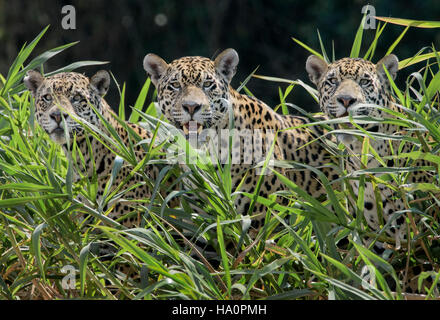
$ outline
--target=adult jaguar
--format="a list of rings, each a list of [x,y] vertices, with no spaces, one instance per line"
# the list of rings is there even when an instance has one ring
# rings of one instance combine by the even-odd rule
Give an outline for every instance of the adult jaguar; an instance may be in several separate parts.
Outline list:
[[[231,178],[234,192],[241,182],[240,191],[254,193],[260,175],[253,166],[265,159],[276,135],[273,156],[274,160],[291,160],[319,168],[332,178],[339,177],[335,170],[326,165],[331,162],[331,157],[319,141],[312,142],[323,133],[318,126],[303,127],[311,121],[305,118],[297,116],[285,116],[278,114],[263,102],[254,97],[242,94],[233,89],[229,83],[235,74],[239,59],[237,52],[233,49],[227,49],[219,54],[214,60],[199,56],[190,56],[177,59],[168,64],[161,57],[150,53],[145,56],[143,66],[157,89],[159,109],[171,123],[188,135],[195,134],[202,136],[204,131],[217,133],[217,138],[221,136],[220,141],[213,138],[215,146],[223,146],[228,144],[220,133],[224,130],[230,129],[230,110],[233,116],[235,137],[243,138],[242,144],[238,139],[233,142],[232,157],[237,160],[232,162]],[[288,178],[316,198],[326,193],[315,173],[308,170],[285,170]],[[275,192],[286,188],[276,176],[267,174],[263,178],[259,195],[263,197],[268,197]],[[251,199],[239,193],[234,203],[239,214],[246,214],[249,210]],[[251,214],[257,216],[265,212],[266,208],[263,204],[257,204]],[[259,225],[258,219],[253,219],[255,228]],[[265,152],[259,154],[259,150]]]
[[[51,139],[62,146],[67,156],[72,157],[73,138],[75,137],[81,156],[76,155],[75,176],[77,181],[82,175],[91,179],[96,173],[98,182],[97,191],[97,204],[103,197],[105,189],[115,162],[116,154],[110,150],[96,138],[86,132],[79,120],[85,121],[94,126],[101,132],[108,132],[100,118],[92,109],[90,105],[93,105],[102,116],[115,130],[126,146],[133,142],[137,160],[141,161],[147,155],[142,146],[135,142],[132,134],[127,131],[131,130],[143,139],[152,139],[152,134],[138,125],[126,122],[126,127],[116,120],[113,112],[103,97],[106,93],[110,84],[110,77],[107,71],[100,70],[90,79],[82,74],[71,72],[61,73],[45,78],[38,71],[28,71],[24,79],[24,84],[31,92],[35,100],[35,115],[39,124],[49,135]],[[151,187],[138,172],[130,177],[132,167],[125,163],[120,169],[113,182],[111,192],[125,179],[129,178],[120,193],[127,189],[120,199],[104,206],[104,211],[113,207],[109,215],[112,219],[121,219],[121,223],[127,227],[132,227],[139,224],[139,217],[130,207],[130,200],[139,199],[148,199],[151,195]],[[155,165],[146,165],[146,174],[154,184],[159,174],[159,167]],[[67,143],[66,134],[70,135],[70,150]],[[81,159],[84,159],[85,168]],[[81,197],[82,202],[86,200]]]
[[[320,107],[324,114],[330,118],[346,117],[350,112],[353,116],[368,116],[378,118],[392,117],[377,106],[397,111],[397,107],[391,95],[390,86],[384,67],[392,78],[396,77],[398,69],[398,59],[395,55],[391,54],[381,59],[376,65],[369,61],[359,58],[344,58],[329,64],[315,55],[310,56],[306,63],[306,69],[312,82],[316,85],[318,90]],[[365,166],[361,164],[362,144],[362,139],[358,139],[355,135],[339,134],[338,138],[352,154],[348,157],[347,170],[351,172],[365,168],[375,168],[383,166],[375,157],[369,157]],[[379,184],[384,218],[385,222],[389,221],[395,212],[405,209],[402,199],[393,194],[392,190]],[[364,216],[372,229],[378,230],[380,226],[376,198],[372,184],[367,183],[366,187]],[[398,153],[400,141],[395,139],[391,144],[388,139],[375,138],[370,140],[370,145],[377,153],[380,159]],[[385,122],[380,122],[361,125],[365,130],[393,136],[406,134],[404,128]],[[391,236],[395,236],[397,241],[406,238],[405,217],[401,215],[391,223],[391,227],[385,231]],[[415,171],[408,177],[408,183],[428,182],[433,180],[425,171]],[[405,166],[403,162],[395,161],[390,158],[386,164],[390,166],[396,165]],[[409,152],[415,146],[406,142],[401,152]],[[351,184],[356,194],[358,193],[359,181],[351,179]],[[424,161],[418,161],[415,165],[426,165]]]

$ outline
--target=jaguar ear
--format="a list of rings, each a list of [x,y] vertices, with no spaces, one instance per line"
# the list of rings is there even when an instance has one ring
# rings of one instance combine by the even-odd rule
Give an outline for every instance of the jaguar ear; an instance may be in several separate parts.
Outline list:
[[[28,70],[30,71],[27,71],[26,75],[23,80],[24,84],[31,92],[35,97],[35,95],[37,90],[40,86],[44,80],[44,78],[38,71],[32,70]]]
[[[309,56],[306,62],[306,70],[308,73],[310,80],[316,85],[318,85],[319,81],[323,74],[327,71],[328,67],[328,64],[323,60],[317,56],[313,55]]]
[[[384,65],[385,67],[392,78],[395,79],[398,71],[398,63],[399,61],[397,57],[393,54],[389,54],[380,60],[376,65],[376,69],[378,73],[379,74],[385,78],[383,79],[387,79],[386,73],[385,73],[384,69]]]
[[[98,91],[99,95],[104,96],[107,92],[109,88],[110,84],[110,76],[108,72],[104,70],[99,70],[95,75],[91,77],[90,82],[91,85]]]
[[[168,65],[162,58],[152,53],[148,53],[145,57],[143,61],[143,66],[145,70],[149,75],[154,85],[157,86],[157,84],[159,80],[160,79],[167,69]]]
[[[230,48],[225,50],[218,55],[215,60],[214,63],[216,70],[223,76],[224,76],[227,81],[230,82],[236,72],[238,63],[239,63],[239,58],[238,54],[235,50]]]

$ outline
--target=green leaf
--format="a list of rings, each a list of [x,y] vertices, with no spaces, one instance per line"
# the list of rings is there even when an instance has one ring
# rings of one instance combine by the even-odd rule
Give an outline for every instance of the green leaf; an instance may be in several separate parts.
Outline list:
[[[325,60],[324,56],[320,54],[320,53],[315,50],[314,50],[302,42],[297,39],[293,38],[291,39],[301,46],[311,53],[319,57],[324,60]]]
[[[150,86],[151,82],[150,78],[147,78],[137,98],[128,122],[137,123],[139,119],[139,113],[137,113],[137,109],[142,111]]]
[[[50,191],[54,191],[54,188],[49,186],[31,183],[21,182],[23,183],[9,183],[2,185],[0,185],[0,190],[7,190],[22,191],[29,192],[36,191],[34,192]]]
[[[437,56],[436,55],[440,54],[440,51],[436,52],[435,52],[417,55],[413,57],[412,57],[399,61],[399,70],[401,70],[414,64],[425,61],[431,58],[435,58]]]
[[[395,48],[402,39],[404,35],[405,35],[409,28],[409,26],[404,29],[404,30],[399,36],[393,43],[389,48],[386,53],[385,56],[391,54]]]
[[[36,227],[31,237],[31,242],[36,261],[38,266],[40,270],[40,273],[44,282],[46,279],[46,277],[43,265],[42,258],[41,249],[40,238],[43,231],[46,226],[47,226],[46,223],[42,223]]]
[[[4,96],[7,91],[13,86],[18,79],[16,76],[22,66],[24,62],[29,56],[32,52],[35,47],[46,32],[50,26],[47,26],[44,30],[40,32],[36,38],[28,45],[23,47],[20,51],[17,57],[14,61],[10,68],[4,85],[0,93],[1,96]]]
[[[220,218],[221,217],[217,216],[217,230],[218,244],[219,244],[222,261],[222,263],[224,270],[226,278],[226,282],[228,290],[228,294],[230,297],[231,291],[231,277],[228,258],[227,255],[226,250],[223,233],[222,226],[220,222]]]
[[[45,195],[29,197],[25,197],[9,199],[1,199],[0,202],[0,207],[12,207],[29,203],[35,201],[48,199],[65,198],[67,194],[49,194]]]
[[[122,89],[122,91],[120,94],[120,99],[119,110],[118,114],[119,118],[123,121],[125,121],[125,106],[124,102],[125,98],[125,94],[126,86],[124,82]]]
[[[364,59],[367,60],[371,61],[373,59],[376,49],[378,40],[384,29],[387,24],[386,23],[381,27],[379,22],[376,32],[375,37],[373,41],[367,51],[365,55],[364,54]]]
[[[440,28],[440,21],[430,21],[414,20],[398,18],[384,17],[374,17],[378,20],[393,24],[411,27],[424,28]]]
[[[358,28],[352,47],[350,54],[350,58],[355,58],[359,57],[360,53],[360,49],[361,47],[363,34],[365,21],[366,21],[366,15],[365,13]]]
[[[238,92],[239,92],[244,88],[245,88],[246,85],[253,76],[258,69],[260,67],[258,66],[252,71],[253,72],[246,77],[246,78],[240,85],[236,90]]]
[[[90,66],[102,65],[110,63],[107,61],[100,61],[86,60],[84,61],[79,61],[75,62],[51,72],[46,73],[45,76],[50,76],[63,72],[70,72],[79,68]]]
[[[90,250],[91,246],[91,242],[81,249],[80,254],[79,260],[80,280],[80,293],[83,298],[84,295],[85,286],[86,278],[86,270],[88,257]]]

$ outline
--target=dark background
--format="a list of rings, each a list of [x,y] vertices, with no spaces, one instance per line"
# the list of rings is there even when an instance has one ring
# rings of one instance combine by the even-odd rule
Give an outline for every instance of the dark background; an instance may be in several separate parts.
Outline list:
[[[301,79],[310,84],[304,67],[308,52],[290,39],[294,36],[320,52],[317,31],[319,29],[327,51],[330,55],[333,39],[337,58],[349,55],[352,43],[362,17],[361,8],[368,3],[375,7],[377,15],[422,20],[440,20],[440,0],[398,1],[348,1],[241,0],[201,1],[193,0],[167,1],[163,0],[49,1],[0,0],[0,73],[6,75],[9,67],[23,44],[31,41],[47,24],[52,25],[35,50],[31,58],[49,49],[71,42],[80,40],[79,44],[65,51],[45,64],[45,71],[51,71],[78,60],[91,60],[110,61],[109,65],[78,69],[90,76],[99,69],[104,68],[113,72],[118,82],[127,84],[126,105],[133,105],[146,77],[141,63],[146,53],[153,52],[170,61],[182,56],[195,55],[213,57],[223,49],[231,47],[236,49],[240,56],[239,70],[232,83],[235,88],[259,65],[258,74],[293,79]],[[411,28],[394,51],[401,60],[413,56],[423,47],[434,45],[440,49],[440,29],[421,29]],[[248,88],[258,97],[272,106],[279,104],[278,87],[286,88],[286,84],[270,82],[254,78],[248,84]],[[402,26],[388,25],[381,36],[373,63],[377,62],[403,30]],[[287,100],[309,110],[316,110],[316,104],[303,89],[297,87]],[[60,24],[64,16],[61,12],[62,6],[71,4],[76,8],[76,30],[64,30]],[[118,104],[119,98],[116,87],[113,83],[107,99],[115,108]],[[405,76],[424,65],[420,64],[406,69],[400,74],[401,84]],[[375,30],[367,30],[364,39],[368,45],[375,34]],[[165,25],[157,18],[166,15]],[[365,53],[368,46],[364,46],[361,55]]]

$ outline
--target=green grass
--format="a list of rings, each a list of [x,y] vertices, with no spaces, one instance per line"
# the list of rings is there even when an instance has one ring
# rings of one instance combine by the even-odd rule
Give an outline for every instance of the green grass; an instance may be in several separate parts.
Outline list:
[[[339,190],[317,169],[298,163],[281,165],[314,170],[326,189],[329,200],[318,201],[275,170],[276,175],[286,183],[287,190],[277,192],[266,199],[255,193],[246,195],[256,202],[263,203],[268,209],[264,225],[254,239],[249,236],[250,217],[236,214],[233,204],[236,196],[241,190],[232,190],[229,165],[217,170],[207,156],[191,148],[181,136],[177,140],[178,150],[197,158],[197,163],[188,165],[186,170],[158,161],[156,155],[171,147],[168,138],[171,127],[156,115],[154,104],[145,100],[152,88],[149,79],[144,83],[128,120],[150,126],[159,145],[143,140],[131,132],[134,141],[143,145],[146,152],[143,162],[136,161],[133,144],[125,145],[115,131],[106,123],[108,133],[97,133],[93,125],[82,123],[86,130],[119,156],[113,167],[113,178],[123,160],[132,166],[132,173],[142,174],[154,192],[152,198],[139,200],[137,206],[144,220],[139,228],[127,229],[107,217],[103,203],[96,203],[96,180],[84,178],[76,183],[72,177],[74,167],[56,144],[52,143],[35,121],[33,103],[21,82],[26,70],[42,67],[47,60],[75,43],[44,52],[32,61],[26,62],[47,29],[19,52],[6,77],[1,77],[0,106],[0,276],[0,299],[58,298],[109,299],[404,299],[404,289],[398,283],[412,267],[428,261],[434,270],[421,272],[421,277],[431,277],[432,283],[420,289],[427,299],[438,298],[440,251],[433,245],[439,236],[440,189],[438,179],[440,156],[439,95],[440,59],[435,48],[424,48],[415,55],[399,62],[402,69],[416,63],[420,70],[407,79],[405,88],[391,87],[401,110],[388,120],[365,119],[372,122],[387,121],[404,126],[416,134],[399,137],[403,142],[415,144],[414,152],[404,154],[396,153],[393,159],[405,160],[405,167],[375,168],[358,171],[358,178],[348,175],[343,165],[346,149],[327,140],[327,148],[336,158],[342,176],[337,180],[347,187]],[[383,183],[395,189],[393,181],[399,186],[396,191],[407,205],[403,213],[410,224],[410,243],[402,242],[400,250],[387,250],[380,258],[362,243],[365,238],[395,242],[383,233],[368,229],[361,213],[352,217],[348,209],[351,205],[360,213],[363,205],[362,196],[354,203],[348,179],[360,179],[361,183]],[[286,114],[292,107],[308,116],[314,116],[287,102],[294,99],[294,87],[299,86],[317,100],[316,90],[300,80],[290,80],[253,75],[268,80],[288,83],[287,89],[279,88],[280,110]],[[379,60],[373,56],[380,36],[385,30],[385,24],[376,29],[376,36],[370,45],[362,43],[362,28],[358,29],[350,55]],[[406,180],[415,159],[427,159],[431,165],[421,169],[435,172],[434,182],[427,184],[408,184]],[[189,179],[192,184],[190,190],[168,192],[164,198],[159,191],[162,187],[161,181],[171,175],[177,178],[176,184],[182,184]],[[120,250],[113,259],[104,261],[96,258],[96,244],[111,241]],[[202,237],[216,249],[218,263],[205,259],[193,243]],[[75,268],[74,289],[63,288],[63,267],[71,265]],[[118,265],[129,265],[141,275],[136,279],[125,279],[114,267]],[[142,170],[151,163],[161,166],[161,173],[158,181],[151,181]],[[125,118],[125,85],[118,86],[120,97],[118,120],[122,123]],[[121,182],[116,191],[108,193],[105,202],[123,196],[127,186]],[[103,62],[85,61],[74,63],[55,72],[60,72]],[[367,282],[359,275],[366,266],[374,276],[375,282]],[[85,206],[76,199],[79,193],[93,202],[94,206]],[[347,235],[350,240],[348,246],[341,250],[336,243]],[[337,119],[314,123],[323,127],[346,120]],[[181,206],[171,208],[169,204],[174,197],[181,200]],[[277,196],[289,199],[288,206],[276,202]],[[91,216],[87,223],[77,218],[85,212]],[[379,133],[359,133],[372,139],[380,137]],[[388,47],[394,53],[401,37]],[[324,44],[320,41],[322,56],[328,59]],[[299,40],[294,40],[306,49],[318,53]],[[262,170],[271,171],[266,160],[262,165]],[[240,87],[250,94],[246,86],[249,76]],[[193,207],[199,207],[201,213],[193,214]]]

